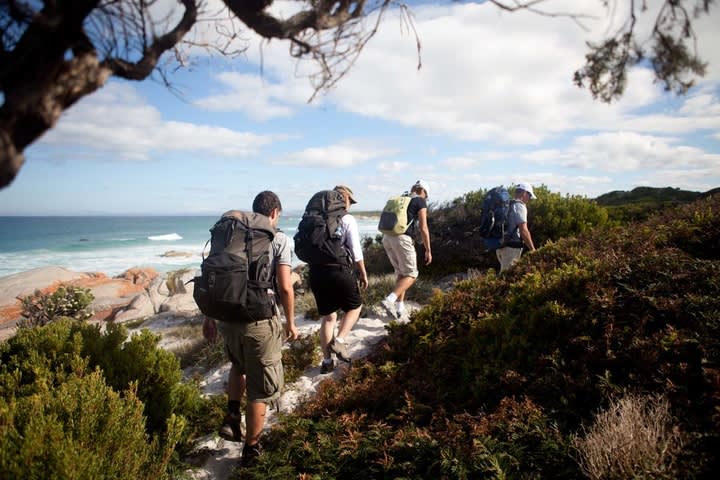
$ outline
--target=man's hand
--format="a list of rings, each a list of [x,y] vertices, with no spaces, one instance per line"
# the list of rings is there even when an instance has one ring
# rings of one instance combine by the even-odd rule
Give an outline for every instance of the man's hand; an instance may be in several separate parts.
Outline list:
[[[368,286],[368,280],[366,272],[362,271],[360,276],[359,281],[358,279],[360,289],[365,290]]]
[[[202,330],[204,338],[210,342],[215,342],[217,339],[217,325],[215,320],[211,318],[206,316],[204,320]]]
[[[299,333],[295,324],[293,323],[287,322],[285,323],[285,327],[286,341],[287,341],[291,342],[297,340],[299,337]]]
[[[428,265],[432,262],[432,255],[430,251],[426,250],[425,251],[425,264]]]

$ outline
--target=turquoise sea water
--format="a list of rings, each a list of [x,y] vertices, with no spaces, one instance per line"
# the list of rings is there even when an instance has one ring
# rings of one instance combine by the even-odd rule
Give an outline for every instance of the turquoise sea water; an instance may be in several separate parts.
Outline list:
[[[0,277],[44,266],[59,266],[80,272],[101,272],[113,276],[135,266],[151,267],[163,272],[183,268],[198,268],[201,260],[201,252],[209,236],[209,229],[218,217],[169,216],[165,217],[119,217],[103,216],[99,217],[0,217]],[[377,218],[356,217],[362,236],[376,236]],[[292,238],[300,221],[300,216],[281,216],[280,229]],[[163,257],[164,252],[175,251],[190,253],[191,257]]]

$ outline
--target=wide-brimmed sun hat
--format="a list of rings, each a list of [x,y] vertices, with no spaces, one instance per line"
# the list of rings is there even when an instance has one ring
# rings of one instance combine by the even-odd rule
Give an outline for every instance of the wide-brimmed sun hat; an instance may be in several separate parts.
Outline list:
[[[334,187],[334,190],[344,194],[348,196],[349,199],[351,204],[356,204],[357,202],[354,197],[353,191],[348,187],[344,185],[338,185]]]

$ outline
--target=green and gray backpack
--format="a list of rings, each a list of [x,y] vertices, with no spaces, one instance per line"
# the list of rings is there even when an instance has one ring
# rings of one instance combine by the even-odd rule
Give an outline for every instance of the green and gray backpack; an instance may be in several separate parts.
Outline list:
[[[412,223],[409,219],[408,214],[408,207],[412,199],[410,194],[406,193],[399,196],[390,198],[383,209],[378,226],[378,230],[384,234],[396,236],[401,235],[407,232]]]

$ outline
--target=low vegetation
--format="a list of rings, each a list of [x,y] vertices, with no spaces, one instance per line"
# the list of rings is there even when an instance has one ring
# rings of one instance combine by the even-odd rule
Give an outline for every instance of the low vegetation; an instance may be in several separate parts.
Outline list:
[[[471,191],[447,204],[431,207],[428,216],[433,258],[432,264],[423,268],[423,273],[437,278],[471,269],[486,269],[499,267],[496,257],[488,252],[478,233],[483,202],[487,190]],[[592,200],[576,195],[562,195],[550,192],[548,188],[542,185],[535,188],[536,200],[532,200],[528,209],[528,223],[535,245],[539,247],[549,242],[580,234],[592,228],[605,225],[608,221],[607,210]],[[371,253],[375,250],[383,251],[376,238],[374,247],[370,249],[372,261],[383,262]],[[419,259],[423,254],[422,248],[418,245]],[[388,268],[382,263],[377,263],[383,268]]]
[[[611,478],[638,478],[669,479],[676,478],[674,463],[683,446],[682,429],[676,424],[671,415],[669,402],[663,396],[641,396],[631,394],[611,403],[608,409],[597,414],[591,427],[585,432],[583,437],[576,440],[575,445],[580,455],[580,463],[583,470],[591,479],[596,480]]]
[[[409,324],[393,324],[384,344],[364,362],[358,362],[342,382],[329,381],[295,414],[286,416],[266,441],[266,454],[255,468],[241,471],[242,478],[585,478],[709,478],[719,465],[720,352],[720,196],[665,210],[632,228],[599,226],[575,237],[549,242],[534,254],[526,255],[508,275],[498,276],[492,269],[460,283],[447,293],[437,293]],[[641,454],[646,461],[628,477],[611,465],[592,473],[588,455],[595,435],[618,435],[614,415],[621,410],[634,428],[656,428],[667,448],[659,455]],[[647,405],[636,399],[663,397],[661,403]],[[644,450],[640,442],[627,452],[628,457]]]
[[[438,275],[455,266],[466,277],[443,294],[425,274],[407,297],[426,305],[408,324],[391,323],[388,336],[368,358],[356,362],[342,382],[328,380],[294,413],[283,416],[264,441],[265,453],[255,467],[238,471],[236,477],[256,479],[407,478],[449,479],[492,478],[562,479],[709,478],[720,466],[720,212],[720,195],[708,195],[692,203],[660,209],[653,216],[628,228],[607,217],[604,207],[583,198],[554,196],[541,187],[533,204],[535,236],[544,247],[526,256],[507,274],[499,276],[485,254],[470,247],[477,239],[464,215],[472,213],[483,192],[470,193],[451,206],[432,212],[439,232],[433,242],[435,263],[449,262],[431,273]],[[0,478],[95,478],[142,479],[175,478],[186,466],[181,462],[197,437],[215,430],[223,415],[225,395],[203,398],[194,380],[184,381],[178,356],[158,348],[158,337],[146,330],[129,337],[123,326],[108,324],[106,331],[86,323],[89,291],[64,287],[50,296],[38,292],[23,302],[27,321],[14,337],[0,344]],[[288,383],[320,359],[317,334],[304,337],[282,355]],[[365,306],[375,305],[393,285],[393,274],[379,273],[363,293]],[[206,347],[193,361],[206,367],[225,361],[220,342]],[[364,245],[371,254],[382,255],[380,244],[373,240]],[[311,312],[314,303],[298,299]]]
[[[32,327],[45,325],[59,317],[68,317],[80,320],[87,320],[94,314],[87,309],[94,299],[94,297],[89,289],[70,285],[62,285],[50,294],[37,291],[32,295],[28,295],[22,299],[22,310],[21,314],[23,318],[20,323],[21,327]]]
[[[110,323],[104,333],[96,326],[68,317],[59,317],[43,326],[19,329],[16,335],[0,345],[0,478],[91,478],[148,479],[167,478],[177,459],[176,452],[188,449],[195,437],[220,421],[222,412],[201,396],[196,384],[183,382],[178,360],[173,354],[157,347],[158,337],[146,330],[129,338],[124,327]]]

